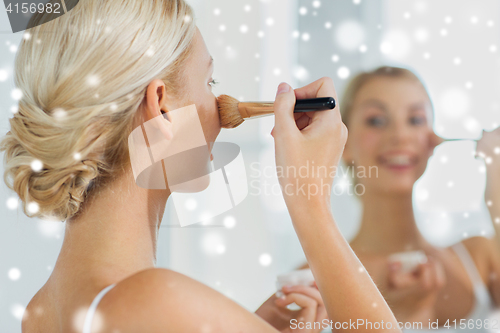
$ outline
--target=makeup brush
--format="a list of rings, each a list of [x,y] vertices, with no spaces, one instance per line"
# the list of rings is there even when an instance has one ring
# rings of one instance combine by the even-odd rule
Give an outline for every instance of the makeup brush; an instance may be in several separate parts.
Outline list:
[[[240,125],[246,119],[259,117],[273,114],[274,112],[273,108],[274,102],[240,102],[236,99],[227,95],[221,95],[217,97],[221,126],[224,128],[234,128]],[[322,98],[317,98],[297,100],[294,109],[294,113],[327,110],[335,108],[336,102],[334,98],[330,97],[320,97]]]

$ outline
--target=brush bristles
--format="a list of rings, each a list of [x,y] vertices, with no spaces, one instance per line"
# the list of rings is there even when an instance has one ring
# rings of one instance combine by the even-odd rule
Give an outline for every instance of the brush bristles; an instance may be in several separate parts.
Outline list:
[[[244,120],[241,116],[238,107],[239,101],[231,96],[225,95],[221,95],[217,97],[218,104],[218,108],[220,119],[220,123],[223,128],[234,128],[242,124]]]

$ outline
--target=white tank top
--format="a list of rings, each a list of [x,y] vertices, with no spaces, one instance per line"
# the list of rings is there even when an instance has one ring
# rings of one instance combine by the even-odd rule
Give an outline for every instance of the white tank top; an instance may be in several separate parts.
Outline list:
[[[108,291],[112,289],[115,285],[116,284],[112,284],[100,291],[98,295],[95,297],[90,306],[88,310],[85,318],[84,325],[82,332],[83,333],[91,333],[91,329],[92,321],[98,305],[101,300]]]
[[[461,261],[472,283],[474,293],[475,303],[469,315],[464,320],[466,327],[461,329],[460,326],[460,320],[456,320],[456,328],[455,323],[449,322],[450,327],[441,327],[437,329],[408,329],[402,331],[405,333],[442,333],[446,332],[451,333],[459,332],[463,333],[468,332],[473,332],[477,333],[486,332],[491,332],[491,329],[484,329],[486,319],[492,326],[491,317],[494,309],[494,305],[489,292],[481,277],[473,260],[463,243],[457,243],[451,247],[455,252]]]

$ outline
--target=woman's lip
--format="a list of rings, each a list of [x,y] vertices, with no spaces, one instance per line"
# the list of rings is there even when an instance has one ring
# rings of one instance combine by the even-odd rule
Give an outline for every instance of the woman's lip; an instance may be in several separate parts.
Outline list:
[[[396,171],[405,171],[410,169],[414,167],[414,165],[391,165],[385,164],[383,166],[391,170]]]
[[[404,154],[392,154],[386,155],[379,156],[378,160],[378,164],[383,167],[385,167],[391,170],[398,171],[403,171],[408,170],[416,166],[418,162],[418,158],[414,155]],[[394,158],[395,155],[405,156],[403,157],[399,157],[395,159]]]
[[[213,161],[213,155],[211,152],[210,157],[210,161]]]

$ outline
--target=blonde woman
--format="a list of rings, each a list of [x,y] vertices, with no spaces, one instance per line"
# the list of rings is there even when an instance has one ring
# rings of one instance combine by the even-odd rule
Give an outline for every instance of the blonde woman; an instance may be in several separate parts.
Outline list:
[[[300,195],[285,195],[294,226],[316,277],[319,291],[313,288],[287,291],[285,297],[275,303],[281,309],[294,301],[303,308],[293,314],[298,328],[287,326],[277,328],[223,295],[188,277],[173,271],[155,267],[157,234],[170,190],[148,190],[135,185],[126,138],[133,129],[152,118],[187,105],[195,103],[207,142],[214,142],[220,130],[216,99],[211,90],[213,61],[194,22],[192,9],[182,0],[147,1],[143,0],[84,0],[65,15],[30,30],[31,38],[23,40],[16,57],[15,83],[23,93],[18,112],[10,119],[10,130],[1,142],[1,150],[5,152],[5,182],[20,196],[25,214],[32,217],[51,216],[66,221],[64,241],[52,274],[28,304],[22,323],[23,332],[235,332],[319,332],[322,328],[304,326],[327,318],[343,323],[362,318],[392,325],[391,333],[399,331],[393,315],[368,275],[359,273],[359,262],[338,231],[329,209],[329,193],[315,196],[310,200]],[[339,162],[347,135],[338,110],[305,114],[295,121],[293,114],[294,99],[336,95],[331,79],[323,78],[295,91],[285,83],[279,86],[276,101],[276,123],[274,132],[277,165],[297,167],[307,160],[314,160],[317,165],[330,165]],[[320,178],[298,179],[299,184],[332,183],[332,176]],[[296,183],[294,177],[285,175],[279,181],[293,190]],[[43,163],[42,170],[34,171],[30,164],[36,159]],[[25,208],[34,202],[39,209],[35,213]]]
[[[417,76],[407,69],[392,67],[382,67],[372,71],[360,73],[351,80],[346,89],[342,101],[342,118],[349,130],[349,135],[342,159],[357,170],[377,166],[377,176],[355,179],[356,183],[364,185],[364,194],[359,196],[363,209],[360,230],[350,244],[382,292],[399,322],[409,323],[407,328],[418,328],[413,323],[421,323],[421,327],[435,333],[438,326],[445,332],[463,331],[480,332],[500,327],[500,323],[491,320],[491,310],[500,303],[500,266],[499,231],[496,238],[473,237],[447,248],[439,248],[427,242],[417,228],[412,203],[412,190],[416,181],[423,173],[436,145],[443,141],[432,130],[433,114],[431,101],[424,86]],[[489,209],[493,220],[500,217],[500,155],[494,149],[500,146],[500,129],[490,132],[484,132],[476,150],[493,159],[487,165],[487,184],[485,199],[494,203]],[[389,254],[422,249],[428,257],[428,262],[420,265],[411,272],[403,272],[399,264],[389,264],[388,259]],[[437,325],[428,326],[437,321]]]

